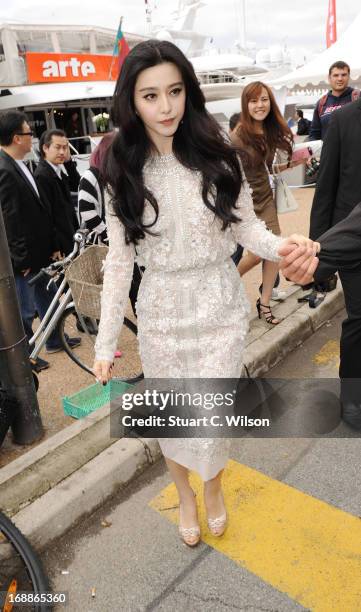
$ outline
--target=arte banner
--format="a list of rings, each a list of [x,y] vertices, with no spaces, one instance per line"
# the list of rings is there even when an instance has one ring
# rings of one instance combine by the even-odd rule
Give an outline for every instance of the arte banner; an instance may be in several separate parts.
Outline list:
[[[118,73],[118,66],[117,57],[110,55],[101,55],[72,53],[68,54],[44,53],[35,53],[29,52],[25,54],[27,70],[28,83],[45,83],[116,80]]]

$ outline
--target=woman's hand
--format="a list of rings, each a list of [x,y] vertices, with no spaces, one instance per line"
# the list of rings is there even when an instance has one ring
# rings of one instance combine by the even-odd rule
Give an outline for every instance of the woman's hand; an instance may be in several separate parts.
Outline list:
[[[290,245],[296,246],[303,247],[307,250],[312,250],[314,256],[316,256],[319,252],[321,248],[320,243],[315,242],[310,239],[298,234],[293,234],[287,238],[283,241],[279,250],[278,254],[282,256],[282,247]]]
[[[105,385],[110,381],[112,377],[112,373],[113,363],[109,361],[105,360],[95,360],[93,368],[93,372],[98,382],[99,382]]]
[[[285,278],[301,285],[305,285],[313,281],[313,276],[320,260],[315,255],[314,248],[290,243],[286,243],[284,242],[279,250],[279,254],[282,258],[280,264],[280,268]],[[316,246],[318,252],[320,251],[320,247],[319,243],[314,243]]]

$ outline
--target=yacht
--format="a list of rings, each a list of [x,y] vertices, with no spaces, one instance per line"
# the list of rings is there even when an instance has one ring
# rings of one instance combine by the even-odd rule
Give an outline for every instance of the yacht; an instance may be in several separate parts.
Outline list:
[[[114,86],[116,58],[112,56],[116,30],[93,26],[43,25],[4,23],[0,25],[0,112],[13,108],[19,108],[25,111],[37,139],[45,129],[56,128],[66,129],[71,117],[77,114],[82,138],[86,141],[85,152],[89,153],[106,131],[111,130],[110,109]],[[244,50],[245,44],[240,44],[231,52],[214,49],[206,44],[210,37],[195,31],[194,26],[197,12],[208,5],[198,0],[179,0],[177,8],[166,22],[160,22],[151,10],[147,11],[147,35],[141,35],[123,32],[130,49],[141,41],[152,38],[172,41],[182,49],[193,63],[207,101],[211,103],[227,99],[236,100],[229,108],[235,108],[228,115],[212,107],[212,111],[225,124],[230,114],[239,108],[239,95],[247,77],[266,72]],[[73,143],[80,142],[78,137]]]

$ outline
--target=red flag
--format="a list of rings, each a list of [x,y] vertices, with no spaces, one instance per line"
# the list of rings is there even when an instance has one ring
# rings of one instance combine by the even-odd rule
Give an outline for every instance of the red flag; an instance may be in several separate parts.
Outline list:
[[[336,0],[329,0],[328,16],[327,21],[326,34],[326,38],[327,48],[329,48],[332,44],[336,42],[337,38],[336,27]]]

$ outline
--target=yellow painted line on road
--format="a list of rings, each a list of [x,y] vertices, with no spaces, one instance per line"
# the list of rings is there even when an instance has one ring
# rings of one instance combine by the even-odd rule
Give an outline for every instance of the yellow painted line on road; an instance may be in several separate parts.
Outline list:
[[[339,365],[340,354],[339,349],[339,341],[329,340],[320,350],[319,352],[315,354],[313,358],[313,362],[317,365],[334,365],[338,367]]]
[[[361,612],[361,519],[356,517],[235,461],[230,461],[224,474],[223,482],[227,507],[230,519],[226,533],[220,538],[213,537],[208,533],[202,499],[202,484],[198,476],[191,474],[191,483],[196,493],[203,541],[308,609],[318,612]],[[174,523],[178,523],[178,501],[175,487],[172,483],[150,502],[150,506]]]

